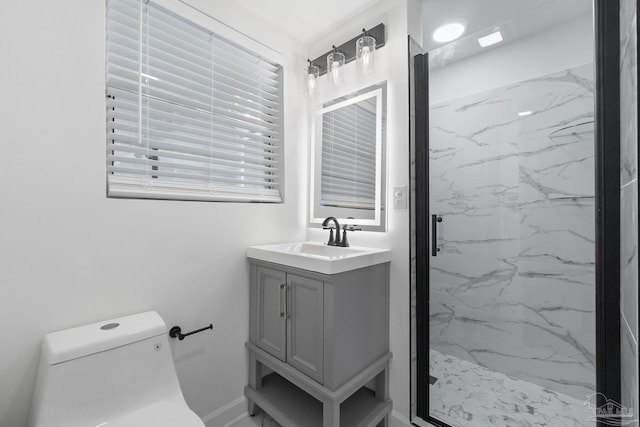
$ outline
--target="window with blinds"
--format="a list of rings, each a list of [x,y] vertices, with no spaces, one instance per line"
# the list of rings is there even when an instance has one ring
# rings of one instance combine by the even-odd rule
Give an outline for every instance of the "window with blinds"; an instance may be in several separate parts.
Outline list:
[[[321,179],[321,204],[325,206],[373,210],[375,206],[376,180],[376,98],[371,98],[322,114],[322,156]]]
[[[282,94],[282,68],[279,64],[180,16],[155,3],[142,0],[107,0],[106,35],[107,157],[108,195],[113,197],[252,202],[281,202]]]

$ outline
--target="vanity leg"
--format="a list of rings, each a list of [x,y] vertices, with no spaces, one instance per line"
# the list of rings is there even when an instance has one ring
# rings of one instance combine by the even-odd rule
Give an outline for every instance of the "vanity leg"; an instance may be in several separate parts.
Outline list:
[[[258,407],[254,401],[250,399],[247,399],[248,405],[248,414],[253,417],[254,416],[256,415],[258,411]]]
[[[262,386],[262,364],[256,360],[255,353],[249,351],[249,386],[254,390],[259,390]],[[255,416],[258,410],[258,406],[252,400],[248,399],[248,412],[250,416]]]
[[[389,400],[389,369],[387,365],[384,370],[377,375],[375,379],[375,398],[381,401],[385,402]],[[388,427],[389,423],[387,415],[380,424],[377,424],[382,427]]]
[[[340,404],[330,400],[325,400],[323,403],[323,427],[340,427]]]

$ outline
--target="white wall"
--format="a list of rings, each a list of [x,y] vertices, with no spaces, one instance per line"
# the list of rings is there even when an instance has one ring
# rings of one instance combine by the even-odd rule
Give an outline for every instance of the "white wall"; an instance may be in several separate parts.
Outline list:
[[[408,77],[407,36],[407,4],[405,0],[385,0],[371,6],[369,12],[347,17],[309,45],[309,58],[315,58],[331,49],[332,44],[338,45],[358,34],[363,27],[370,28],[382,22],[386,27],[387,37],[386,46],[376,52],[376,74],[365,78],[355,79],[355,62],[348,64],[345,69],[346,85],[338,90],[331,90],[322,76],[319,88],[320,97],[313,102],[320,103],[325,100],[344,95],[387,79],[387,200],[390,200],[391,187],[409,184]],[[387,232],[355,232],[348,237],[351,245],[388,248],[392,250],[391,271],[390,327],[390,345],[393,356],[391,363],[390,390],[395,411],[409,419],[409,325],[409,210],[387,210]],[[307,236],[309,240],[326,241],[328,237],[327,231],[309,227]]]
[[[425,8],[424,2],[421,0],[407,0],[407,24],[408,26],[407,30],[409,36],[410,35],[416,44],[422,48],[424,44],[423,42],[424,38],[423,15]]]
[[[303,104],[300,72],[304,67],[304,57],[293,54],[303,50],[298,44],[231,2],[195,0],[191,3],[285,54],[285,121],[286,203],[275,205],[106,199],[105,194],[104,1],[64,0],[58,2],[7,0],[0,1],[0,114],[2,125],[0,172],[0,324],[5,328],[0,346],[0,427],[25,426],[42,338],[47,332],[146,310],[158,310],[169,326],[177,324],[188,330],[213,322],[214,330],[174,344],[173,349],[180,381],[189,405],[202,417],[240,398],[247,380],[247,363],[244,343],[248,337],[248,274],[244,248],[252,244],[301,239],[305,238],[306,170],[306,121],[298,116]]]
[[[533,78],[593,62],[593,43],[586,43],[585,40],[593,40],[593,26],[591,14],[587,13],[571,21],[550,29],[486,51],[430,72],[430,102],[435,103],[460,97],[470,94],[501,87]]]

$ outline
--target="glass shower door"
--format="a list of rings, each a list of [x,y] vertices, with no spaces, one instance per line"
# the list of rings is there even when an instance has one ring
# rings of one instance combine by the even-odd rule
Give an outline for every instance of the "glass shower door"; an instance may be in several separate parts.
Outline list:
[[[442,67],[437,52],[431,52],[429,126],[429,181],[432,249],[429,276],[429,362],[430,368],[429,415],[452,426],[533,425],[590,426],[591,409],[582,404],[595,391],[595,297],[594,94],[593,63],[549,63],[544,74],[539,71],[517,76],[503,70],[504,85],[494,76],[491,84],[480,79],[463,90],[457,82],[467,69],[501,70],[496,54],[482,53]]]

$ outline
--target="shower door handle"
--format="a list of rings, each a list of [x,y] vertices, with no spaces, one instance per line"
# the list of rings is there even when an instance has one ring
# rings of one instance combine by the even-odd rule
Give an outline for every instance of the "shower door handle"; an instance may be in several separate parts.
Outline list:
[[[432,216],[431,214],[432,244],[432,256],[437,256],[437,254],[440,250],[441,249],[437,247],[437,223],[442,222],[442,217],[434,214]]]

